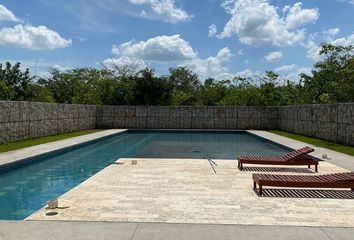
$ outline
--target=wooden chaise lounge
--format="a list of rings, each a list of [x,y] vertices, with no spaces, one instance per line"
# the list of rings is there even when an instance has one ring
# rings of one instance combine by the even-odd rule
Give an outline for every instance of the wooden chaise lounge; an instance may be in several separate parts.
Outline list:
[[[305,188],[349,188],[354,192],[354,172],[348,172],[346,173],[341,173],[321,175],[314,176],[294,175],[285,175],[263,174],[253,174],[254,188],[257,189],[257,184],[259,187],[258,192],[261,197],[262,191],[263,186],[284,187]]]
[[[307,165],[309,169],[313,164],[315,167],[315,171],[318,172],[318,161],[306,155],[306,154],[310,153],[314,151],[314,149],[310,147],[303,147],[305,148],[298,149],[280,156],[240,156],[236,159],[238,159],[238,167],[242,172],[243,168],[243,164],[251,164],[274,165]]]

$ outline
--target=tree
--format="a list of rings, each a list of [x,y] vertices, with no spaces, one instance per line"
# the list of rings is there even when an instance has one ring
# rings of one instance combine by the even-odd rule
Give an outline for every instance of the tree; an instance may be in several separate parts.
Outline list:
[[[212,78],[209,78],[205,80],[204,84],[201,88],[200,99],[200,104],[203,105],[207,106],[218,105],[225,95],[228,87],[230,85],[230,81],[226,80],[218,81]]]
[[[27,100],[34,96],[30,89],[31,82],[34,78],[30,77],[29,69],[21,70],[21,64],[17,63],[12,66],[10,62],[6,62],[4,67],[0,62],[0,96],[2,100],[7,100],[22,101]]]
[[[280,105],[281,97],[281,92],[279,87],[278,86],[278,81],[279,75],[272,71],[266,71],[266,75],[265,76],[261,78],[260,91],[259,95],[260,97],[259,101],[259,105],[270,106]]]
[[[104,69],[110,72],[114,77],[127,79],[133,77],[133,78],[137,76],[139,72],[140,64],[137,62],[133,62],[125,64],[119,64],[113,59],[115,58],[111,58],[111,60],[108,64],[106,63],[102,63],[103,69]]]
[[[173,87],[173,91],[172,104],[175,105],[195,105],[198,100],[197,94],[199,90],[201,85],[199,80],[197,74],[195,74],[190,70],[185,67],[179,67],[175,68],[169,68],[170,74],[168,78]]]
[[[47,79],[41,79],[37,82],[49,89],[52,95],[56,102],[63,103],[90,104],[102,104],[100,93],[100,82],[104,74],[101,70],[90,68],[78,68],[65,72],[61,72],[56,69],[50,69],[51,77]]]
[[[344,102],[354,101],[354,46],[336,46],[326,43],[321,45],[320,55],[325,58],[314,65],[314,69],[312,71],[312,75],[301,74],[301,77],[304,84],[304,90],[306,93],[306,101],[310,103],[321,103]]]
[[[172,93],[173,88],[171,84],[166,77],[154,77],[154,71],[148,68],[145,69],[140,71],[139,75],[136,80],[136,83],[134,91],[135,99],[135,105],[168,105],[171,103]]]

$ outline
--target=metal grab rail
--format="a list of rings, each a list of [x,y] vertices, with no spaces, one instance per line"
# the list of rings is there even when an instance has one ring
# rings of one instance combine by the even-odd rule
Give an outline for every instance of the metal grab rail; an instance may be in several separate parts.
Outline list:
[[[215,174],[217,174],[217,173],[213,165],[214,164],[216,166],[218,166],[212,159],[200,151],[198,150],[193,150],[194,153],[199,153],[203,158],[208,160],[209,163]]]

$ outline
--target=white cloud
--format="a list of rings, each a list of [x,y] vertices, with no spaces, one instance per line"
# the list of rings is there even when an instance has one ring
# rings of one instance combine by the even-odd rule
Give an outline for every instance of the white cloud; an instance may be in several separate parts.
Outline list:
[[[264,57],[267,62],[273,62],[277,61],[282,58],[283,55],[281,51],[274,51],[276,52],[271,52],[267,55]]]
[[[331,28],[329,29],[328,29],[324,31],[323,30],[323,34],[327,35],[328,36],[334,36],[339,35],[337,34],[341,31],[340,30],[339,28]]]
[[[304,73],[308,75],[311,75],[311,68],[305,67],[301,67],[295,64],[290,64],[292,65],[284,65],[275,69],[274,71],[287,80],[290,80],[294,82],[298,82],[300,80],[300,76],[298,76],[302,73]]]
[[[333,45],[340,46],[347,46],[354,45],[354,34],[352,34],[347,37],[340,38],[336,39],[331,42]]]
[[[208,36],[211,37],[215,36],[217,32],[217,26],[214,24],[213,24],[209,26],[209,29]]]
[[[114,45],[112,49],[112,54],[116,56],[115,58],[107,59],[103,62],[106,66],[111,64],[120,66],[134,64],[142,67],[151,65],[152,63],[164,66],[168,65],[169,66],[187,66],[201,77],[201,78],[212,77],[216,79],[227,79],[232,78],[233,75],[229,73],[228,64],[232,55],[229,48],[223,48],[218,52],[216,56],[212,56],[205,59],[199,58],[197,52],[194,51],[189,42],[186,41],[179,36],[181,35],[173,35],[171,36],[159,36],[143,41],[136,43],[134,41],[130,41],[119,45],[119,46]]]
[[[0,21],[7,21],[18,22],[21,20],[17,18],[11,11],[7,9],[4,5],[0,4]]]
[[[293,65],[284,65],[275,69],[274,72],[278,74],[279,74],[279,79],[282,80],[289,80],[295,82],[299,82],[300,78],[299,74],[304,73],[311,75],[311,68],[303,67],[301,67],[295,64],[291,64]],[[250,79],[254,81],[252,82],[259,85],[261,78],[265,77],[265,73],[263,72],[257,71],[253,71],[249,69],[244,70],[236,73],[233,75],[237,76]],[[287,82],[282,82],[279,84],[284,84]]]
[[[51,30],[44,26],[33,27],[33,26],[19,24],[13,27],[5,28],[0,29],[0,45],[7,46],[11,46],[25,48],[35,50],[52,49],[61,48],[65,48],[71,45],[72,43],[71,39],[68,40],[63,38],[55,31]]]
[[[21,64],[20,69],[23,71],[27,69],[28,68],[30,72],[31,75],[35,75],[39,77],[49,77],[50,75],[49,70],[52,68],[56,68],[61,71],[66,71],[71,69],[75,67],[73,66],[70,67],[71,64],[69,62],[65,63],[65,62],[58,63],[58,61],[52,61],[48,59],[39,58],[37,59],[0,59],[0,62],[9,62],[13,65],[20,61]]]
[[[304,46],[307,50],[306,55],[306,57],[313,59],[315,61],[319,61],[321,58],[319,53],[320,49],[320,48],[319,44],[316,43],[314,39],[315,39],[316,35],[310,35],[310,36],[306,44],[304,44]]]
[[[261,72],[259,71],[253,71],[249,69],[244,69],[246,70],[240,71],[234,74],[236,76],[244,78],[249,78],[255,80],[256,80],[261,76],[262,76]]]
[[[293,64],[289,65],[284,65],[275,69],[275,72],[286,72],[293,71],[296,67],[297,69],[297,65]]]
[[[134,41],[130,41],[122,44],[118,46],[113,46],[112,53],[116,55],[128,57],[131,59],[140,59],[144,61],[169,62],[180,61],[197,58],[197,53],[194,51],[189,43],[181,38],[180,35],[176,35],[168,36],[163,35],[148,39],[147,41],[143,41],[136,43]]]
[[[55,64],[50,67],[56,69],[59,71],[64,72],[70,70],[70,67],[64,66],[59,64]]]
[[[292,7],[288,6],[284,7],[283,9],[283,13],[287,15],[285,20],[287,29],[293,29],[306,24],[310,23],[314,23],[318,19],[319,15],[318,9],[302,9],[302,4],[300,1],[299,3],[295,3]]]
[[[244,49],[240,49],[238,52],[239,55],[244,55]]]
[[[272,44],[278,46],[292,45],[304,39],[305,33],[305,29],[293,29],[315,21],[318,17],[318,9],[302,9],[300,4],[296,4],[291,7],[289,6],[284,9],[284,17],[281,17],[278,13],[278,8],[270,4],[268,0],[225,0],[222,4],[227,13],[231,15],[230,19],[224,27],[223,32],[217,36],[220,38],[224,38],[236,35],[238,36],[240,42],[250,45]]]
[[[175,0],[128,0],[132,3],[137,5],[148,4],[153,12],[158,15],[162,17],[165,21],[173,23],[183,22],[188,21],[192,18],[192,15],[189,15],[186,11],[182,9],[177,7],[175,4]],[[145,17],[146,13],[144,10],[145,16],[144,14]]]
[[[183,64],[187,66],[195,72],[201,77],[203,78],[212,77],[216,79],[232,79],[234,75],[230,73],[228,68],[227,65],[229,63],[230,59],[232,56],[231,52],[229,48],[226,47],[221,49],[215,57],[210,57],[206,59],[204,59],[196,58]]]
[[[131,66],[135,66],[137,70],[140,70],[147,67],[146,63],[143,60],[139,59],[133,59],[126,56],[121,56],[123,57],[111,58],[107,59],[103,61],[103,65],[108,68],[111,69],[115,69],[116,67]]]
[[[316,43],[315,40],[316,35],[311,35],[306,45],[303,46],[306,48],[307,48],[307,57],[312,59],[315,61],[319,61],[323,59],[323,58],[319,53],[321,49],[320,44]],[[354,45],[354,33],[350,35],[349,36],[335,39],[326,39],[328,40],[327,42],[333,45],[338,46],[347,46]]]

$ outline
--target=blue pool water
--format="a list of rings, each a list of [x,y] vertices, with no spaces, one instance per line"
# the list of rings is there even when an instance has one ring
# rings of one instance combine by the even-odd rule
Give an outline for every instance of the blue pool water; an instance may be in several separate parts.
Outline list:
[[[179,132],[145,131],[130,131],[115,136],[84,144],[80,146],[36,158],[30,163],[4,170],[0,170],[0,220],[22,220],[37,210],[46,205],[48,200],[57,198],[107,166],[119,158],[126,157],[172,158],[189,158],[198,159],[202,158],[199,152],[213,159],[226,159],[235,160],[237,155],[252,155],[256,154],[269,155],[277,155],[285,153],[289,150],[274,143],[244,132]]]

